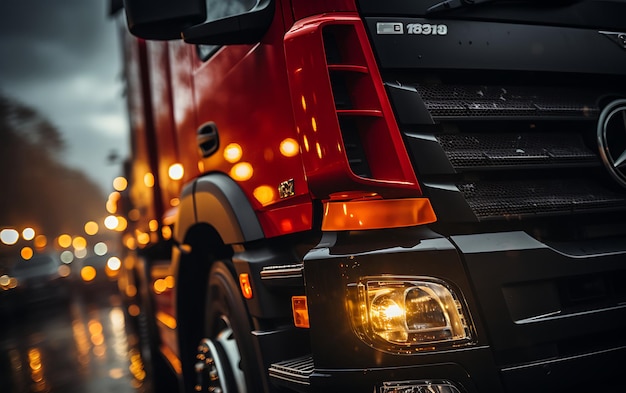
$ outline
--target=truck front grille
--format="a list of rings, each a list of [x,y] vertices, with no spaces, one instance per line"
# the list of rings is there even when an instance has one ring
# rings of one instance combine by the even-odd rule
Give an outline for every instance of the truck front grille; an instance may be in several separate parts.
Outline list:
[[[387,89],[424,191],[430,196],[440,223],[511,221],[580,213],[626,211],[626,193],[609,175],[600,158],[597,143],[597,122],[603,107],[613,100],[626,97],[626,88],[601,77],[586,76],[579,79],[585,82],[576,87],[551,75],[526,75],[514,72],[486,73],[477,72],[456,74],[440,72],[423,77],[404,72],[390,73],[385,76]]]

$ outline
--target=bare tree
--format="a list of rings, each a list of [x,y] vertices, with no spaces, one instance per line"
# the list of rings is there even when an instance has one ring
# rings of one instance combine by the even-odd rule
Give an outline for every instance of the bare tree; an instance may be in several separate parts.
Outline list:
[[[79,170],[67,167],[63,162],[64,141],[58,129],[34,109],[0,95],[0,227],[13,227],[20,228],[31,226],[50,237],[63,233],[77,234],[82,232],[84,223],[90,220],[97,220],[106,214],[104,207],[105,198],[98,186]]]

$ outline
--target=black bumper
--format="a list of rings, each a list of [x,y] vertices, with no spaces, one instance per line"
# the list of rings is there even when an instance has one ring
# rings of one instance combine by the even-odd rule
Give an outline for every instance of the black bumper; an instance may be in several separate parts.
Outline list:
[[[413,380],[445,380],[454,383],[461,392],[575,391],[586,385],[621,391],[626,385],[618,378],[626,353],[626,297],[622,279],[626,274],[626,249],[626,242],[614,242],[601,250],[587,245],[546,245],[521,232],[444,237],[423,228],[359,233],[327,234],[318,247],[305,257],[305,276],[311,326],[312,355],[315,367],[309,378],[311,391],[377,391],[383,382]],[[473,338],[469,344],[409,354],[395,354],[372,347],[359,339],[352,329],[346,305],[347,286],[361,277],[384,274],[397,275],[429,276],[445,281],[462,293],[472,324]]]

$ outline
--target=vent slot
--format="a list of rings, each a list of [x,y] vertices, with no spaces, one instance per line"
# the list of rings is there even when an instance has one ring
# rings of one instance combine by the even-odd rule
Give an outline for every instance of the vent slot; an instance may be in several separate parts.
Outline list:
[[[364,147],[363,140],[357,118],[361,117],[380,116],[380,110],[362,107],[363,103],[355,95],[355,89],[362,88],[366,84],[369,77],[364,58],[346,47],[346,40],[355,39],[353,30],[347,26],[331,26],[324,29],[323,35],[328,69],[333,95],[346,155],[352,172],[359,177],[368,178],[372,177]],[[360,93],[372,95],[373,91]]]
[[[385,120],[375,85],[354,27],[350,25],[329,25],[324,28],[323,33],[327,66],[333,94],[333,99],[346,154],[351,171],[357,176],[363,178],[391,180],[404,180],[404,176],[397,163],[398,152],[390,136],[390,130]]]

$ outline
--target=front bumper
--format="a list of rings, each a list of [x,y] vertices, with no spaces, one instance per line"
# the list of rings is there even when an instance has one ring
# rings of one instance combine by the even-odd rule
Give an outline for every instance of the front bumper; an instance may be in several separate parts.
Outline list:
[[[463,392],[491,392],[558,391],[591,384],[620,390],[625,386],[615,377],[625,355],[626,307],[625,291],[618,285],[626,273],[626,252],[614,244],[611,252],[584,252],[582,245],[578,251],[571,247],[548,246],[521,232],[444,237],[423,228],[326,234],[319,246],[305,257],[305,276],[311,326],[311,338],[314,369],[308,378],[312,391],[378,391],[384,382],[410,380],[443,380],[452,382]],[[384,274],[426,276],[446,281],[462,292],[472,322],[473,338],[469,344],[419,351],[413,354],[399,354],[373,347],[358,338],[352,329],[346,305],[347,286],[361,277]]]

